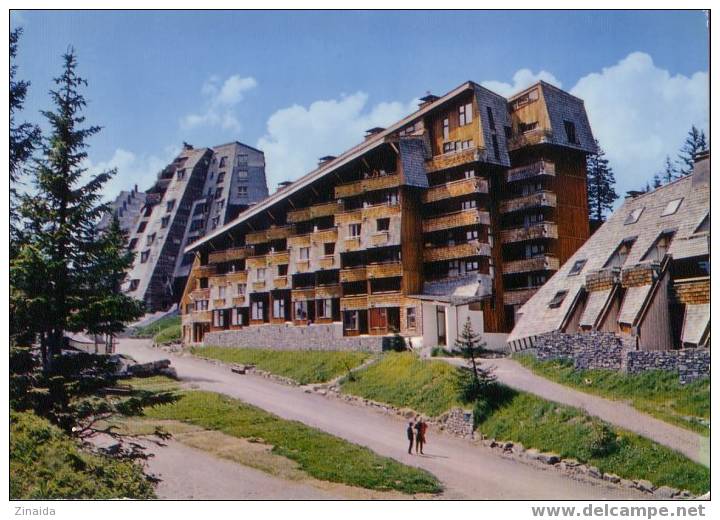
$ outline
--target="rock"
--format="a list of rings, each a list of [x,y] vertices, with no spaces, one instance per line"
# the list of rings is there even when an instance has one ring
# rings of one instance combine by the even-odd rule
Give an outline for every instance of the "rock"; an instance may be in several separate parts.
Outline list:
[[[560,460],[560,459],[557,455],[548,453],[543,453],[538,455],[538,460],[546,464],[551,465],[557,464]]]
[[[514,445],[513,442],[506,442],[502,444],[502,446],[503,450],[507,451],[512,449]]]
[[[519,443],[512,445],[512,449],[513,453],[518,454],[523,454],[525,451],[525,449],[523,445]]]
[[[532,460],[538,460],[541,454],[540,454],[538,450],[534,449],[530,449],[526,450],[525,454],[527,458],[531,459]]]
[[[158,372],[160,376],[161,375],[177,380],[179,379],[177,373],[176,369],[173,367],[168,367],[163,369],[162,369]]]
[[[327,391],[325,389],[321,389],[316,391],[318,394],[323,396],[327,395]]]
[[[615,474],[610,473],[606,473],[602,476],[603,480],[605,480],[614,483],[619,483],[621,480],[619,476]]]
[[[595,478],[602,479],[602,473],[597,467],[593,466],[588,466],[587,469],[587,474],[592,477]]]
[[[653,494],[658,497],[666,499],[670,499],[678,495],[680,492],[678,489],[667,486],[661,486],[654,490]]]
[[[621,478],[619,484],[623,487],[630,488],[634,488],[635,486],[635,482],[631,480]]]
[[[304,391],[304,393],[308,393],[308,394],[312,392],[313,391],[309,388],[305,388]]]
[[[635,483],[635,487],[640,490],[644,492],[651,493],[655,490],[655,486],[650,482],[646,480],[636,480]]]
[[[563,462],[567,467],[572,468],[578,467],[581,464],[575,459],[563,459]]]
[[[242,375],[246,374],[246,367],[243,365],[233,365],[231,368],[231,372]]]

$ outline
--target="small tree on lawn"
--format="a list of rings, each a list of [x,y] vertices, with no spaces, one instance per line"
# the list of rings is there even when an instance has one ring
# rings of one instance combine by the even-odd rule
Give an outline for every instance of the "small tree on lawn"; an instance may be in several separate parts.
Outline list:
[[[467,369],[462,371],[460,383],[461,396],[465,402],[473,401],[482,395],[495,380],[492,368],[484,368],[480,366],[478,359],[485,350],[486,344],[473,329],[469,316],[464,325],[461,333],[455,341],[455,347],[467,361]]]

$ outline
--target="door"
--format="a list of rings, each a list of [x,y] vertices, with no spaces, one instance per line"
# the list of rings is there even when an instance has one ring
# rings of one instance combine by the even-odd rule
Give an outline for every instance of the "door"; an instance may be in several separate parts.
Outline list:
[[[436,307],[437,311],[437,316],[438,346],[446,346],[447,342],[446,333],[446,314],[445,307],[441,306]]]

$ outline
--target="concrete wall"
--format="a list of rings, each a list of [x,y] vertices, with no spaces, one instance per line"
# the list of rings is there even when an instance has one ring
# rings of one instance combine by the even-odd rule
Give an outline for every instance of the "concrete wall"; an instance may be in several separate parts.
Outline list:
[[[422,345],[426,347],[432,347],[437,346],[437,306],[445,306],[445,312],[447,347],[452,348],[458,336],[461,332],[468,317],[470,318],[472,328],[486,343],[486,348],[498,351],[507,351],[507,334],[501,333],[484,333],[483,312],[470,310],[468,305],[457,306],[428,303],[422,303],[423,337]]]

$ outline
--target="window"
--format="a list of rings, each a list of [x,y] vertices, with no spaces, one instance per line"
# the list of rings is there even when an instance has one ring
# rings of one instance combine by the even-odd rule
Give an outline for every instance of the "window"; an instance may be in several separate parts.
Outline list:
[[[500,161],[500,152],[496,134],[492,134],[492,143],[494,152],[494,156],[496,160]]]
[[[140,259],[141,263],[146,263],[149,257],[150,251],[148,250],[146,250],[141,253],[141,257]]]
[[[294,320],[307,320],[308,316],[308,301],[295,301],[294,304]]]
[[[225,318],[225,314],[223,310],[217,310],[213,311],[213,326],[216,327],[224,327]]]
[[[349,224],[349,237],[353,238],[357,238],[360,237],[361,229],[361,224],[357,223],[353,224]]]
[[[680,199],[675,199],[667,203],[667,204],[663,210],[661,216],[668,216],[676,213],[680,206],[684,198],[678,198]]]
[[[443,144],[443,153],[447,153],[454,152],[455,150],[455,142],[447,142]]]
[[[449,119],[445,118],[442,123],[443,127],[443,139],[445,140],[449,139]]]
[[[247,178],[248,176],[248,171],[244,169],[242,169],[238,171],[238,178]]]
[[[243,324],[243,320],[242,309],[240,308],[233,308],[231,312],[231,324],[234,326],[242,326]]]
[[[490,126],[491,130],[495,130],[495,124],[493,112],[491,106],[486,107],[488,118],[489,128]]]
[[[218,286],[218,298],[222,299],[225,298],[226,294],[226,286],[222,285],[220,286]]]
[[[472,229],[474,230],[467,230],[466,233],[466,240],[469,241],[476,240],[479,238],[479,234],[477,229]]]
[[[504,128],[505,133],[505,137],[508,139],[511,139],[512,137],[512,127],[506,125]]]
[[[140,280],[138,279],[132,279],[131,281],[130,279],[129,290],[130,291],[134,291],[138,289]]]
[[[639,219],[644,210],[644,206],[639,208],[633,209],[628,215],[624,221],[624,225],[627,225],[636,223]]]
[[[324,243],[324,255],[328,256],[333,255],[334,255],[335,249],[335,243],[333,242],[326,242],[328,243]]]
[[[166,211],[168,212],[172,212],[175,206],[175,200],[168,200],[166,204]]]
[[[202,277],[197,280],[198,282],[198,288],[203,289],[208,288],[208,278],[206,277]]]
[[[464,210],[472,209],[477,207],[477,202],[474,198],[470,200],[462,201],[461,205],[461,209]]]
[[[459,265],[459,261],[457,260],[449,260],[447,266],[448,264],[448,276],[451,277],[457,276],[460,274]]]
[[[182,180],[184,179],[186,174],[186,170],[184,169],[179,169],[181,170],[177,170],[176,175],[177,180]]]
[[[241,196],[247,196],[248,192],[248,187],[246,186],[238,186],[238,195]]]
[[[616,267],[622,267],[626,260],[634,244],[637,237],[630,237],[622,240],[619,246],[615,250],[603,267],[605,268]]]
[[[308,247],[300,247],[299,250],[299,259],[302,260],[309,260],[309,256],[310,248]]]
[[[222,195],[222,187],[217,187],[216,189],[214,198],[217,199],[219,199]]]
[[[256,320],[264,320],[264,301],[255,301],[251,303],[251,319]]]
[[[556,308],[560,306],[564,300],[567,294],[567,293],[566,289],[562,291],[558,291],[549,303],[548,306],[551,308]]]
[[[225,199],[223,199],[219,201],[216,206],[216,210],[219,211],[223,209],[224,207]]]
[[[128,246],[129,250],[134,250],[137,244],[138,240],[137,238],[132,238],[134,239],[131,239]]]
[[[572,144],[579,144],[577,139],[575,125],[572,121],[564,121],[564,125],[567,138],[568,142]]]
[[[526,258],[533,258],[544,254],[546,250],[545,243],[532,243],[530,244],[526,244]]]
[[[377,231],[379,232],[384,231],[389,231],[390,223],[390,218],[381,218],[376,220]]]
[[[522,134],[530,132],[536,130],[540,124],[536,121],[533,122],[526,123],[524,122],[518,122],[518,133]]]
[[[472,122],[472,103],[468,103],[459,107],[459,126],[463,126]]]
[[[237,155],[236,160],[238,165],[245,164],[247,164],[248,160],[248,154],[244,153],[242,153]]]
[[[416,307],[407,307],[406,310],[406,328],[410,329],[414,329],[416,326]]]
[[[219,222],[219,216],[215,216],[217,217],[213,217],[211,223],[212,221],[212,229],[214,229],[218,226]]]
[[[257,280],[265,280],[266,270],[266,268],[257,268]]]
[[[165,228],[169,225],[170,217],[171,216],[166,216],[161,218],[161,228]]]
[[[220,158],[219,168],[222,168],[226,166],[227,156],[224,156]]]
[[[387,204],[392,205],[397,205],[399,201],[398,196],[398,192],[394,190],[387,193],[385,199]]]
[[[196,308],[199,310],[208,310],[209,304],[208,300],[200,300],[196,302]]]
[[[236,288],[236,294],[239,296],[241,296],[245,294],[246,290],[246,284],[244,283],[237,283]]]
[[[277,266],[278,276],[286,276],[288,272],[288,264],[280,264]]]
[[[479,270],[479,262],[477,261],[466,261],[465,264],[465,271],[466,273],[471,272],[475,272]]]
[[[674,237],[676,230],[666,230],[660,233],[660,234],[653,244],[645,254],[641,260],[645,261],[649,260],[658,262],[662,261],[666,254]]]
[[[156,237],[156,234],[154,233],[146,236],[146,245],[148,246],[152,245]]]
[[[273,318],[285,318],[285,300],[282,298],[278,299],[273,299]]]
[[[191,303],[186,304],[185,309],[185,313],[187,314],[194,311],[195,307],[194,303],[191,302]]]
[[[147,224],[146,220],[145,222],[141,222],[137,230],[137,233],[141,233],[145,231]]]
[[[473,170],[466,170],[464,173],[464,178],[466,179],[470,179],[475,177],[475,171]]]
[[[218,175],[218,177],[216,183],[219,184],[224,182],[225,172],[220,172]]]
[[[534,89],[519,97],[512,102],[512,106],[513,110],[516,110],[522,106],[523,106],[539,99],[538,89]]]
[[[577,260],[573,265],[571,269],[568,274],[568,276],[573,276],[577,275],[581,272],[585,265],[587,261],[586,259],[580,259],[582,260]]]
[[[332,318],[332,299],[322,299],[317,301],[317,307],[316,309],[318,318]]]
[[[461,142],[461,149],[468,149],[473,147],[474,145],[474,141],[472,140],[465,140]]]
[[[346,311],[344,314],[344,325],[346,330],[359,330],[359,312],[355,310],[356,311]]]

